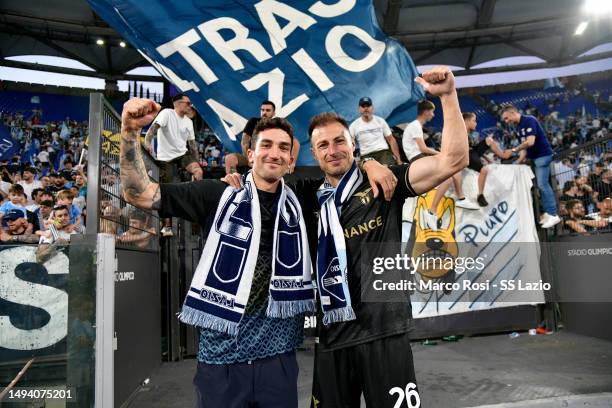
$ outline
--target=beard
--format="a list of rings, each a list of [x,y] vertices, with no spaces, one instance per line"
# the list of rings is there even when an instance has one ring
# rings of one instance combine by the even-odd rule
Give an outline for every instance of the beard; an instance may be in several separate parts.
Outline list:
[[[350,168],[352,164],[352,161],[349,157],[348,161],[346,156],[342,157],[338,158],[344,161],[340,166],[332,166],[325,162],[325,168],[321,170],[323,170],[326,175],[338,178],[344,175]]]

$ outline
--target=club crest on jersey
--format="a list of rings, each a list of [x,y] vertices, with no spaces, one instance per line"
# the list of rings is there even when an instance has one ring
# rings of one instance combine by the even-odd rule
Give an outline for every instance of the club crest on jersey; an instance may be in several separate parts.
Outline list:
[[[355,193],[353,196],[358,197],[360,201],[363,205],[367,205],[371,200],[371,192],[372,188],[370,187],[364,191]]]

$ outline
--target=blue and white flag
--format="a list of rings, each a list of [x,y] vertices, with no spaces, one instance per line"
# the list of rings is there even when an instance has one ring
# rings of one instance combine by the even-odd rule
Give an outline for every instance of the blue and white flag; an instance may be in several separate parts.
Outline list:
[[[69,128],[66,123],[67,122],[62,122],[60,133],[60,138],[63,140],[67,140],[70,136],[71,133]]]
[[[350,121],[358,117],[358,100],[365,95],[372,98],[377,115],[390,119],[390,125],[410,121],[416,117],[415,103],[424,96],[422,88],[414,83],[417,71],[405,48],[398,42],[387,37],[379,27],[371,0],[305,1],[292,0],[283,2],[272,0],[251,1],[197,0],[181,2],[126,0],[88,0],[93,9],[122,35],[166,78],[187,94],[229,151],[240,151],[241,132],[249,118],[258,117],[261,101],[270,100],[275,103],[277,116],[287,118],[294,126],[296,135],[302,146],[297,164],[315,164],[309,152],[307,129],[310,117],[325,111],[335,111]]]
[[[4,125],[0,123],[0,161],[10,160],[18,151],[20,146],[18,142],[14,140],[10,132]]]

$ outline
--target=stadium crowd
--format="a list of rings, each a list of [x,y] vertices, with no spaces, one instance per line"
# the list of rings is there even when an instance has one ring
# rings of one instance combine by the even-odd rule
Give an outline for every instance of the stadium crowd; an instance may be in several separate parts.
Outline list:
[[[42,110],[34,108],[30,111],[1,112],[0,120],[19,146],[12,156],[0,162],[0,184],[2,227],[1,242],[39,242],[69,238],[69,234],[81,232],[86,222],[86,193],[87,189],[86,158],[88,123],[67,118],[63,121],[44,121]],[[558,108],[575,96],[589,93],[584,86],[577,86],[546,97],[544,103],[525,102],[518,105],[522,113],[536,117],[544,129],[555,154],[565,152],[551,164],[552,185],[555,191],[564,232],[588,233],[597,230],[611,229],[612,153],[608,137],[612,131],[612,119],[609,114],[585,112],[584,108],[566,116],[560,115]],[[116,234],[120,241],[146,247],[153,232],[152,221],[135,210],[121,209],[109,196],[101,200],[102,230]],[[206,126],[197,126],[197,161],[206,178],[219,178],[227,171],[226,159],[228,155],[220,142]],[[502,149],[512,149],[520,144],[519,136],[513,127],[504,124],[498,119],[497,127],[471,131],[470,142],[474,146],[487,137],[492,137]],[[435,150],[439,148],[441,135],[439,130],[423,124],[425,146]],[[497,157],[490,151],[481,158],[484,165],[497,161],[503,163],[523,162],[523,158]],[[487,112],[499,115],[505,104],[489,100],[485,108]],[[598,106],[607,103],[608,96],[596,91],[588,94]],[[62,226],[62,207],[66,207],[69,217],[68,225]],[[401,147],[402,129],[392,128],[393,134]],[[407,161],[402,148],[398,160]]]

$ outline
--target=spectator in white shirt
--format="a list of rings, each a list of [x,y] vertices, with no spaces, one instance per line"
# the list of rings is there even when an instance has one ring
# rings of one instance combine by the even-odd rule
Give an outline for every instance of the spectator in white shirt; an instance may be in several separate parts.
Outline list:
[[[397,144],[388,125],[384,119],[373,114],[374,110],[372,100],[368,97],[362,97],[359,101],[359,112],[361,116],[350,124],[349,131],[354,140],[359,144],[359,148],[361,159],[372,157],[380,163],[385,165],[402,164]]]
[[[419,102],[417,110],[417,118],[406,126],[402,139],[402,145],[407,158],[411,163],[421,158],[438,154],[438,151],[427,146],[424,141],[422,127],[434,117],[435,105],[430,101],[424,100]],[[436,230],[437,220],[437,207],[440,201],[452,183],[454,184],[455,192],[458,198],[456,201],[456,206],[466,209],[474,210],[479,209],[479,205],[465,197],[462,188],[462,178],[461,173],[458,173],[445,181],[437,187],[436,195],[429,210],[424,213],[429,219],[427,220],[428,224],[434,226],[433,229]]]
[[[32,196],[33,189],[42,188],[40,181],[34,179],[37,172],[36,168],[32,167],[28,167],[23,170],[22,175],[22,180],[18,182],[23,188],[26,195],[27,201],[27,205],[30,205],[34,203]]]

